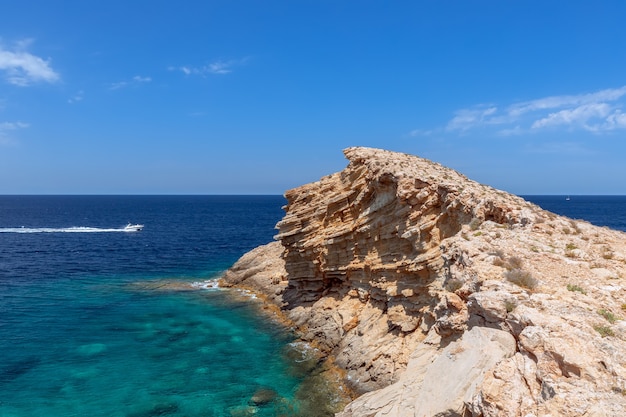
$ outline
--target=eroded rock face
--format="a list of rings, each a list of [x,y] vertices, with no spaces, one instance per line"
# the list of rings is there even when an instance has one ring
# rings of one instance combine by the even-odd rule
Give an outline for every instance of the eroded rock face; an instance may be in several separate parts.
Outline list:
[[[518,197],[471,181],[454,171],[418,157],[368,148],[350,148],[344,152],[350,163],[345,170],[287,192],[286,215],[278,225],[277,241],[248,253],[224,276],[223,284],[247,287],[266,295],[297,326],[304,340],[311,341],[331,355],[346,372],[352,387],[365,395],[347,407],[342,416],[399,416],[458,415],[469,416],[626,415],[625,326],[611,318],[621,317],[625,305],[626,235],[548,213]]]
[[[451,343],[444,349],[440,349],[440,339],[436,336],[421,343],[411,356],[407,369],[401,376],[399,381],[385,388],[363,395],[349,405],[337,417],[378,416],[400,417],[410,415],[420,416],[461,415],[466,409],[466,404],[471,402],[474,396],[479,393],[487,372],[504,359],[514,356],[516,343],[512,335],[505,331],[482,327],[474,327],[456,341]]]

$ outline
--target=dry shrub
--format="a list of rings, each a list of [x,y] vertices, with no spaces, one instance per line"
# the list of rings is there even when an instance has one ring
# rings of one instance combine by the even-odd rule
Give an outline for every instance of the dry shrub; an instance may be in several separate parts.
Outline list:
[[[521,269],[523,265],[523,260],[517,256],[513,256],[509,258],[507,262],[509,267],[506,269]]]
[[[482,224],[482,220],[478,218],[473,218],[469,224],[470,230],[474,231],[478,229],[481,225]]]
[[[445,286],[446,290],[450,292],[454,292],[458,290],[463,287],[463,283],[460,279],[453,278],[449,280],[448,281]]]
[[[534,289],[538,284],[538,280],[534,278],[530,272],[517,268],[506,271],[504,274],[505,278],[509,281],[521,287],[529,289]]]
[[[514,256],[504,259],[504,254],[500,252],[501,253],[495,253],[497,257],[493,260],[493,264],[504,268],[508,270],[519,269],[523,268],[523,261],[520,257]]]

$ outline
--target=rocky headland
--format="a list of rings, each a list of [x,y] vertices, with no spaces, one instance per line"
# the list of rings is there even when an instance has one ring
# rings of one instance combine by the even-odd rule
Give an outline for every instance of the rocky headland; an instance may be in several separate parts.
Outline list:
[[[550,213],[518,197],[472,181],[455,171],[419,157],[370,148],[349,148],[344,151],[349,163],[344,170],[287,192],[284,218],[278,223],[276,241],[245,254],[223,277],[220,285],[246,288],[264,296],[266,303],[294,325],[302,339],[315,345],[345,373],[345,379],[358,396],[336,415],[340,417],[470,416],[626,416],[626,322],[620,319],[626,315],[626,234]]]

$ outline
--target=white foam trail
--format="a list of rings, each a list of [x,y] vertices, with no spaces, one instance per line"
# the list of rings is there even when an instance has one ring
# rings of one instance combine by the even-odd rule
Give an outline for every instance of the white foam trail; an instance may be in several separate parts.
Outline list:
[[[219,284],[217,280],[213,279],[214,280],[210,280],[199,282],[194,282],[190,284],[192,288],[205,289],[220,289]]]
[[[305,342],[293,342],[288,345],[301,355],[301,359],[295,359],[295,362],[300,363],[320,357],[320,353],[319,349],[313,347],[309,344]]]
[[[92,233],[115,232],[135,232],[139,230],[133,229],[129,229],[124,227],[120,228],[106,228],[84,227],[53,228],[34,228],[21,227],[17,228],[0,228],[0,233]]]
[[[242,289],[238,289],[237,291],[242,295],[248,297],[252,299],[257,299],[257,295],[251,291],[250,290]]]

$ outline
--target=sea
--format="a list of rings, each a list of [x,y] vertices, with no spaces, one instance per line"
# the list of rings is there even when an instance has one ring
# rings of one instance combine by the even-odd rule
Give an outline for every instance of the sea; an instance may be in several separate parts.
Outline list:
[[[215,280],[243,254],[257,246],[272,241],[286,202],[282,196],[0,196],[0,417],[120,416],[127,417],[175,416],[244,417],[331,416],[337,400],[325,385],[314,349],[298,341],[291,331],[260,313],[259,304],[252,295],[214,287]],[[626,231],[626,196],[522,196],[528,200],[558,214]],[[127,231],[123,227],[129,223],[144,224],[142,231]]]
[[[286,202],[282,196],[0,196],[0,417],[122,416],[135,417],[162,416],[329,416],[335,399],[320,394],[318,360],[312,348],[297,341],[290,330],[261,314],[253,296],[213,287],[216,279],[242,255],[257,246],[272,241]],[[144,224],[142,231],[124,231],[127,223]]]
[[[570,196],[560,195],[522,195],[521,197],[535,204],[548,211],[574,219],[579,220],[584,220],[596,225],[610,228],[615,230],[626,231],[626,196],[616,195],[574,195]]]

